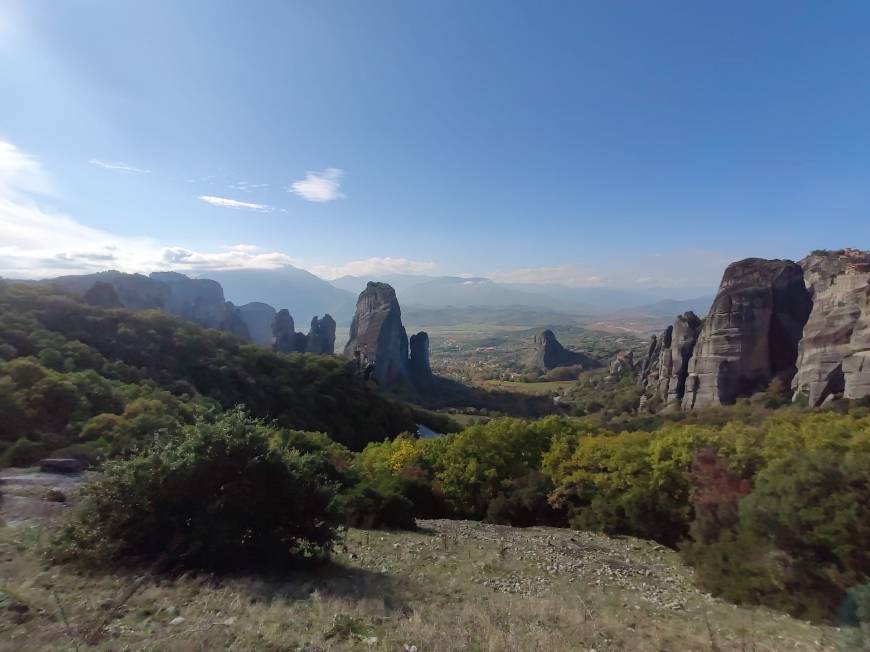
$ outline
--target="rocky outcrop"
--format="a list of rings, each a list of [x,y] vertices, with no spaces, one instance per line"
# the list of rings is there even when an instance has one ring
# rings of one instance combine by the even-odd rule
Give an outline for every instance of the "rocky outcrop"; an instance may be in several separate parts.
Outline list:
[[[701,330],[689,364],[685,393],[681,405],[685,409],[733,403],[737,397],[749,395],[766,387],[775,377],[789,383],[795,372],[798,344],[811,307],[810,297],[804,284],[803,269],[793,261],[751,258],[731,264],[725,271],[719,291]]]
[[[109,285],[113,288],[121,306],[133,311],[153,309],[165,310],[171,293],[171,288],[164,283],[140,274],[128,274],[113,270],[93,274],[64,276],[51,279],[46,282],[62,290],[82,297],[98,283]]]
[[[272,347],[274,351],[282,353],[288,353],[298,351],[294,321],[292,317],[287,309],[280,309],[275,315],[272,323],[273,343]]]
[[[170,294],[163,309],[172,314],[205,327],[230,332],[249,340],[249,334],[240,314],[233,304],[225,299],[222,287],[215,281],[207,279],[194,279],[175,272],[159,272],[151,274],[149,278],[163,283],[170,287]]]
[[[422,331],[410,337],[410,356],[409,360],[410,372],[414,381],[418,383],[427,383],[431,381],[433,377],[430,365],[429,354],[429,337],[426,332]]]
[[[614,359],[610,362],[610,375],[616,376],[634,372],[635,366],[633,352],[619,351]]]
[[[676,319],[671,331],[669,353],[667,364],[667,376],[660,377],[658,389],[660,397],[667,409],[678,409],[681,405],[684,396],[689,371],[689,366],[703,323],[693,311],[688,311]]]
[[[173,272],[153,273],[149,276],[110,271],[93,274],[59,277],[46,282],[65,291],[80,295],[88,302],[103,307],[99,302],[119,303],[115,307],[123,307],[133,311],[153,309],[161,310],[204,327],[224,331],[245,339],[250,339],[247,327],[238,309],[230,302],[226,301],[220,284],[211,280],[190,278],[185,275]],[[114,291],[114,299],[110,296],[109,287]]]
[[[344,349],[344,355],[353,361],[360,371],[373,364],[372,377],[383,386],[387,386],[409,376],[408,338],[401,320],[401,310],[394,290],[389,284],[369,282],[358,298],[356,309],[350,328],[350,337]]]
[[[251,341],[258,345],[271,348],[274,341],[274,336],[272,330],[272,324],[276,314],[276,309],[267,303],[259,302],[251,302],[238,307],[238,309],[251,337]]]
[[[870,395],[870,251],[848,249],[834,252],[815,252],[800,262],[813,303],[812,311],[805,326],[799,348],[796,373],[792,385],[796,398],[805,395],[811,405],[819,405],[830,398],[861,398]]]
[[[657,397],[656,406],[676,409],[680,407],[685,391],[688,369],[703,322],[693,312],[689,311],[678,317],[673,325],[666,328],[661,335],[652,339],[648,354],[642,365],[639,380],[640,387],[645,390],[646,398]]]
[[[588,369],[600,366],[600,363],[583,353],[565,349],[557,339],[552,330],[547,329],[533,336],[533,348],[526,358],[526,366],[533,369],[546,370],[566,366],[579,366]]]
[[[319,354],[334,354],[336,322],[329,314],[325,314],[323,318],[319,320],[316,316],[312,318],[310,330],[306,338],[306,351],[310,353]]]
[[[660,359],[662,348],[670,348],[670,339],[673,326],[668,326],[661,336],[652,336],[646,355],[641,362],[641,366],[638,379],[638,384],[641,389],[647,391],[652,386],[657,386],[659,375],[659,369]]]

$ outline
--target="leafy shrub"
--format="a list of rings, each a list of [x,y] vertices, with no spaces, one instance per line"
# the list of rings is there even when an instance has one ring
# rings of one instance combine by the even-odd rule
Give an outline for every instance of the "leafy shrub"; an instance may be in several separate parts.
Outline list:
[[[399,484],[391,478],[380,478],[376,480],[364,480],[349,490],[342,498],[342,505],[347,525],[368,529],[382,528],[412,530],[416,528],[414,503],[402,494]]]
[[[20,438],[9,446],[4,452],[2,459],[3,466],[20,467],[30,466],[46,455],[48,448],[43,442],[35,442],[24,438]]]
[[[539,525],[564,525],[563,515],[552,507],[547,499],[554,487],[548,477],[539,471],[532,470],[525,475],[510,481],[506,485],[489,503],[486,515],[487,522],[524,527]]]
[[[164,444],[156,444],[126,460],[107,462],[102,478],[87,490],[83,510],[56,542],[56,558],[91,561],[156,560],[185,567],[223,569],[282,567],[304,560],[320,559],[328,553],[338,520],[334,502],[336,488],[318,474],[319,461],[299,452],[279,450],[269,444],[275,432],[237,408],[210,423],[201,420]]]

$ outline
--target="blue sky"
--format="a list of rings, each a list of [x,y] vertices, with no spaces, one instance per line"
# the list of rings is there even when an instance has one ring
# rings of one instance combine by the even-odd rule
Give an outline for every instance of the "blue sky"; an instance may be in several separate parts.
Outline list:
[[[172,268],[196,272],[225,266],[268,266],[291,262],[324,276],[392,271],[487,275],[499,280],[623,286],[714,286],[727,260],[750,256],[799,258],[813,248],[870,247],[870,7],[866,2],[425,2],[257,2],[149,0],[0,0],[0,228],[0,275],[47,275],[106,267],[145,271]]]

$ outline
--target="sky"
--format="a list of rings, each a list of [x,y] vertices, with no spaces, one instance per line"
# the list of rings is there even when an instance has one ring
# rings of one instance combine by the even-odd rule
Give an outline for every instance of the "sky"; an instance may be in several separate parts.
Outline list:
[[[204,274],[210,269],[296,265],[326,278],[392,273],[467,274],[508,282],[631,287],[714,287],[728,262],[750,256],[799,259],[814,248],[870,247],[870,2],[628,2],[459,0],[345,1],[116,0],[0,0],[0,276],[40,277],[110,268],[133,271],[168,269]]]

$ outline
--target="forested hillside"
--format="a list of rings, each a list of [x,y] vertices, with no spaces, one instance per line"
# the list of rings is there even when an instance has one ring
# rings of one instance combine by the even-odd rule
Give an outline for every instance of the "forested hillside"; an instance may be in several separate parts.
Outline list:
[[[343,361],[326,356],[276,354],[219,331],[203,329],[159,312],[131,313],[123,309],[102,310],[51,289],[0,282],[0,409],[4,416],[0,425],[0,447],[7,463],[25,463],[43,455],[74,446],[69,452],[97,456],[116,452],[175,424],[191,422],[198,415],[242,404],[254,415],[285,427],[325,432],[353,450],[416,427],[411,409],[388,400],[346,369]]]

